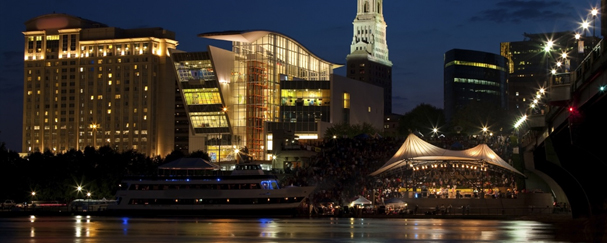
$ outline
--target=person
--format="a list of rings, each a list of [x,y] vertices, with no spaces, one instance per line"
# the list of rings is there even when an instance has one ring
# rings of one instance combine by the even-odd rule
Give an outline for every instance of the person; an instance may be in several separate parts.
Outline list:
[[[447,208],[447,214],[451,214],[450,213],[452,209],[452,205],[450,203]]]

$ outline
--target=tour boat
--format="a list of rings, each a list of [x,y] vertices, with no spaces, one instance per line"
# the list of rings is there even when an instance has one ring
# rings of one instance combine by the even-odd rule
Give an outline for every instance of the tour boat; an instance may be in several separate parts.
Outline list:
[[[267,216],[278,215],[287,215],[295,213],[297,208],[308,195],[316,188],[309,185],[305,187],[291,186],[280,188],[276,175],[266,175],[259,164],[237,164],[230,176],[170,176],[140,177],[131,177],[123,179],[116,194],[117,204],[108,206],[108,212],[127,214],[178,214],[199,215],[263,215]]]

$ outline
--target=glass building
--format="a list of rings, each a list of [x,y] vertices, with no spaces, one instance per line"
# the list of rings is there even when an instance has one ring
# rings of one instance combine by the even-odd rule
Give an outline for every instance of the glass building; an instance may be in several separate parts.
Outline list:
[[[478,51],[458,49],[452,49],[445,53],[444,62],[444,108],[446,121],[450,121],[456,111],[462,108],[473,100],[481,102],[490,102],[504,109],[507,109],[507,96],[506,98],[508,73],[507,68],[508,62],[506,58],[496,54]]]
[[[253,31],[243,32],[230,31],[200,34],[199,37],[228,41],[232,41],[232,51],[209,46],[207,52],[190,52],[172,51],[171,55],[185,109],[191,125],[190,150],[198,148],[208,152],[213,161],[233,161],[237,153],[246,154],[257,160],[269,160],[276,152],[274,134],[290,132],[300,139],[316,139],[322,137],[325,129],[332,123],[345,121],[355,123],[370,122],[380,129],[383,113],[376,120],[372,111],[381,112],[383,104],[382,88],[377,87],[343,77],[335,78],[332,71],[341,65],[321,59],[296,41],[285,35],[268,31]],[[367,100],[366,106],[350,107],[350,99],[360,102]],[[379,99],[369,99],[367,95],[374,95]],[[339,116],[331,116],[331,113],[339,113]],[[335,90],[335,85],[340,86],[339,91]]]

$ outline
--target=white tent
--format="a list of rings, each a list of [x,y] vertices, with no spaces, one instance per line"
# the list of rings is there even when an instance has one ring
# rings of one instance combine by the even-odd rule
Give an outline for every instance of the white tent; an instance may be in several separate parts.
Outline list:
[[[351,204],[356,205],[365,205],[372,204],[372,202],[364,197],[362,196],[358,196],[355,200],[351,201]]]
[[[402,200],[398,198],[390,198],[392,199],[385,200],[384,203],[386,206],[399,207],[405,206],[408,204]]]
[[[415,165],[415,163],[422,163],[432,161],[459,161],[482,162],[507,169],[511,171],[515,172],[524,176],[523,174],[514,168],[502,159],[490,148],[485,144],[481,144],[469,149],[463,150],[450,150],[437,147],[419,138],[413,134],[410,134],[400,148],[391,159],[386,162],[383,166],[371,174],[373,176],[377,175],[386,171],[404,166],[408,163]]]

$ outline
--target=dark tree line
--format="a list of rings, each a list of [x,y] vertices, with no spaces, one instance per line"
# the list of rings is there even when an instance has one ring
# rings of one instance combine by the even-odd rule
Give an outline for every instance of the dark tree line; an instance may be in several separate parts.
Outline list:
[[[113,199],[120,180],[126,175],[148,175],[155,174],[159,165],[184,157],[199,157],[208,160],[208,154],[199,150],[191,154],[184,154],[178,151],[174,151],[163,159],[159,156],[150,157],[132,150],[119,153],[108,146],[102,147],[97,150],[89,146],[83,151],[71,150],[64,153],[55,154],[49,151],[32,153],[22,158],[15,151],[8,151],[3,142],[0,146],[0,198],[5,199],[13,199],[19,202],[35,200],[62,201],[70,201],[76,198],[86,198],[86,193],[91,192],[92,198],[102,198]],[[77,186],[82,186],[82,191],[78,191]],[[32,192],[36,192],[36,196],[32,196]]]

